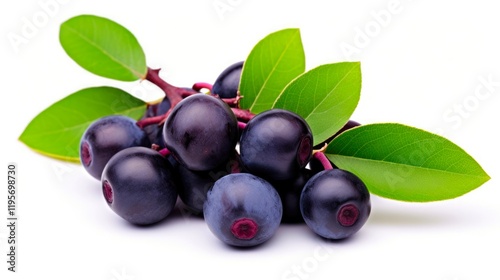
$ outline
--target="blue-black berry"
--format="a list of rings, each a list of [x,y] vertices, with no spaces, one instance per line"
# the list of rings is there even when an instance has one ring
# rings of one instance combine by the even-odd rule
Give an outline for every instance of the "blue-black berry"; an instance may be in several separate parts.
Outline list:
[[[227,244],[234,246],[241,246],[243,247],[254,246],[264,243],[272,237],[278,229],[282,215],[282,206],[280,198],[277,192],[270,183],[256,176],[246,173],[239,173],[225,176],[216,181],[212,189],[208,192],[206,201],[203,210],[206,223],[215,236]]]
[[[159,222],[168,216],[174,207],[177,197],[176,186],[171,165],[161,154],[153,150],[142,147],[133,147],[121,151],[112,157],[106,166],[102,175],[102,188],[104,199],[113,211],[124,219],[133,224],[142,225],[147,225]]]
[[[146,133],[137,126],[134,119],[124,116],[117,115],[115,116],[109,116],[101,118],[95,121],[87,128],[82,137],[80,143],[80,160],[86,171],[95,178],[101,180],[101,175],[106,164],[114,154],[126,148],[138,146],[149,146],[150,144]]]
[[[300,206],[301,212],[306,223],[315,233],[325,238],[332,239],[341,239],[346,238],[357,232],[365,223],[369,216],[371,210],[370,195],[364,183],[355,175],[347,171],[338,169],[331,169],[322,171],[312,177],[305,185],[300,198]]]

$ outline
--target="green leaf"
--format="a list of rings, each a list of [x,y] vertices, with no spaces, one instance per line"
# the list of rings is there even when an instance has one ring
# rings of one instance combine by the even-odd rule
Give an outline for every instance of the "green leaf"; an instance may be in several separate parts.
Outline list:
[[[361,70],[359,62],[345,62],[339,63],[323,65],[307,72],[297,78],[286,87],[272,107],[286,109],[295,112],[303,117],[308,123],[313,133],[314,143],[316,145],[323,142],[333,135],[345,125],[357,106],[360,98],[361,84]]]
[[[147,71],[145,55],[142,48],[132,33],[128,30],[115,22],[105,18],[92,15],[79,15],[68,20],[61,25],[59,37],[62,47],[71,58],[83,68],[97,75],[122,81],[133,81],[145,78]]]
[[[341,134],[331,142],[326,151],[328,158],[334,162],[338,167],[352,172],[360,177],[365,183],[371,192],[380,196],[397,200],[417,202],[423,202],[443,200],[458,197],[478,187],[490,179],[486,173],[476,161],[462,149],[450,141],[440,136],[416,128],[394,123],[383,123],[360,126],[347,131]]]
[[[59,159],[78,162],[79,160],[79,144],[81,137],[88,126],[94,121],[102,117],[115,114],[124,115],[137,119],[143,116],[146,109],[146,103],[119,89],[110,87],[95,87],[81,90],[70,95],[52,105],[35,117],[25,129],[19,139],[21,141],[31,148],[43,154]]]
[[[305,56],[299,29],[285,29],[269,35],[260,41],[253,49],[245,61],[242,72],[239,90],[243,97],[239,105],[244,109],[247,109],[256,114],[266,110],[271,109],[274,102],[285,86],[293,79],[305,71]]]

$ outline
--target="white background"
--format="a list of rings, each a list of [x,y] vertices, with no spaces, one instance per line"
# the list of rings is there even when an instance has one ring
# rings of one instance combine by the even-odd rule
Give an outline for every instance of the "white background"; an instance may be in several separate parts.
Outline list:
[[[367,1],[251,1],[240,0],[151,1],[4,1],[0,9],[2,164],[4,171],[9,161],[19,164],[19,228],[18,273],[7,273],[7,229],[3,221],[0,227],[1,279],[156,279],[199,279],[209,277],[221,279],[419,279],[434,280],[500,279],[498,264],[500,257],[500,195],[498,162],[500,87],[497,83],[486,92],[480,79],[500,81],[500,44],[498,29],[500,21],[496,1],[371,0]],[[58,41],[58,30],[61,23],[70,17],[87,13],[108,17],[124,25],[135,34],[145,50],[149,67],[163,67],[162,76],[174,85],[187,86],[199,81],[212,82],[226,66],[244,59],[256,42],[271,32],[290,27],[301,29],[309,69],[321,64],[350,60],[361,61],[363,76],[362,98],[353,118],[361,123],[400,122],[442,134],[468,151],[492,177],[490,181],[471,193],[453,200],[423,204],[402,203],[372,196],[372,214],[364,228],[348,241],[336,243],[326,242],[313,234],[304,226],[283,226],[267,244],[252,250],[235,250],[224,245],[212,235],[202,220],[185,217],[178,212],[154,227],[140,228],[129,225],[110,210],[103,200],[99,182],[88,176],[80,166],[50,159],[35,153],[17,140],[28,122],[49,105],[73,92],[85,87],[105,85],[117,86],[141,98],[155,99],[159,93],[147,84],[115,82],[89,73],[79,67],[64,53]],[[2,187],[0,215],[6,224],[6,190]],[[36,23],[36,29],[22,35],[27,21]],[[11,44],[13,35],[26,39],[19,45]],[[39,3],[58,3],[47,12]],[[348,45],[357,50],[349,56],[342,48]],[[477,88],[481,89],[481,101],[474,95]],[[230,7],[226,10],[216,10],[215,5]],[[461,115],[455,110],[465,108]]]

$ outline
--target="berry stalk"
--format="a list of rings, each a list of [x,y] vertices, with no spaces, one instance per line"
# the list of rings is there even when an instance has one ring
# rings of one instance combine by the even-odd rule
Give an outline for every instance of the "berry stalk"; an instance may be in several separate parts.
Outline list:
[[[239,121],[238,122],[238,128],[242,130],[245,129],[245,128],[247,124],[247,123]]]
[[[147,75],[146,76],[146,80],[147,80],[159,87],[165,94],[171,103],[172,107],[173,108],[176,104],[182,100],[182,93],[187,90],[182,89],[171,85],[162,79],[159,75],[159,73],[161,69],[153,69],[148,67]]]
[[[162,156],[166,157],[171,154],[169,150],[166,148],[164,148],[158,151]]]
[[[153,143],[151,148],[156,151],[160,153],[162,156],[166,157],[170,155],[172,153],[167,149],[169,148],[162,148],[158,145]]]
[[[245,122],[247,122],[251,120],[255,115],[248,110],[237,108],[231,108],[233,112],[239,121],[247,123]]]
[[[325,170],[330,170],[334,169],[331,163],[324,153],[322,152],[324,151],[318,151],[313,154],[313,157],[320,162],[324,169]]]
[[[172,109],[170,109],[167,113],[153,117],[145,118],[138,121],[137,121],[136,125],[140,127],[141,129],[147,126],[156,124],[159,125],[165,122],[169,114]]]
[[[202,90],[202,89],[206,89],[210,91],[212,91],[212,84],[201,82],[196,82],[192,87],[192,89],[198,92]]]
[[[159,75],[160,69],[153,69],[148,67],[147,75],[145,79],[159,87],[163,91],[170,102],[172,108],[164,114],[140,120],[136,124],[141,128],[154,124],[160,124],[164,122],[172,110],[183,98],[182,96],[187,90],[176,87],[168,83],[162,79]]]
[[[223,98],[216,94],[212,92],[213,85],[208,83],[202,82],[198,82],[194,84],[193,84],[192,88],[194,91],[199,93],[201,90],[206,89],[210,91],[210,93],[209,94],[215,97],[218,97],[232,108],[238,108],[239,106],[239,101],[241,97],[238,93],[236,97],[228,98]],[[186,97],[195,93],[192,92],[182,97]]]
[[[193,86],[194,91],[187,89],[177,87],[170,84],[164,80],[159,76],[160,69],[153,69],[148,67],[147,75],[145,79],[159,87],[163,91],[170,102],[171,106],[170,110],[164,114],[143,119],[137,122],[137,126],[141,128],[151,125],[164,123],[173,108],[181,101],[185,98],[194,94],[199,94],[197,91],[204,88],[211,89],[213,85],[206,83],[195,83]],[[233,98],[221,98],[221,100],[228,104],[239,121],[247,122],[256,115],[250,112],[250,111],[238,108],[240,96]],[[217,95],[209,94],[215,98],[219,98]]]

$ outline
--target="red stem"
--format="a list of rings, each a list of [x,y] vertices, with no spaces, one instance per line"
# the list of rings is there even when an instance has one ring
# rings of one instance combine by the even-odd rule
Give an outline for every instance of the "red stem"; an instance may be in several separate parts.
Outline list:
[[[242,97],[238,96],[234,98],[221,98],[222,102],[223,101],[231,107],[234,108],[238,108],[239,106],[239,101],[241,98]]]
[[[203,89],[207,89],[211,90],[212,89],[212,85],[207,83],[203,83],[199,82],[201,83],[195,83],[192,88],[193,88],[193,91],[190,91],[186,90],[182,92],[182,98],[185,98],[192,95],[202,93],[199,91]],[[238,107],[239,101],[242,97],[238,95],[237,97],[231,98],[219,98],[231,107],[236,108]],[[215,97],[219,97],[215,94],[210,93],[210,95]]]
[[[152,117],[143,119],[137,122],[137,125],[141,128],[154,124],[160,124],[164,122],[170,113],[173,108],[183,99],[183,95],[191,92],[190,90],[179,88],[172,85],[163,80],[159,75],[160,69],[153,69],[148,67],[146,79],[160,88],[164,92],[166,96],[169,100],[171,105],[171,109],[162,115]]]
[[[195,83],[192,87],[192,89],[198,92],[202,90],[203,89],[209,89],[207,90],[212,91],[212,84],[201,82],[197,82],[199,83]]]
[[[238,128],[242,130],[245,129],[245,128],[247,124],[244,122],[238,121]]]
[[[162,156],[166,157],[166,156],[170,155],[171,152],[166,148],[164,148],[159,151],[159,152]]]
[[[159,76],[159,71],[162,69],[152,69],[148,67],[148,69],[146,79],[147,80],[159,87],[165,94],[169,100],[171,104],[171,107],[173,107],[182,100],[182,96],[181,93],[183,90],[174,86],[171,85],[165,81]]]
[[[236,108],[231,108],[233,112],[239,121],[246,122],[247,122],[252,119],[255,115],[248,110]]]
[[[325,170],[329,170],[333,169],[333,167],[331,163],[324,153],[320,151],[313,153],[313,157],[319,161],[322,165],[324,169]]]
[[[173,105],[170,110],[165,113],[165,114],[147,118],[140,120],[136,123],[140,128],[143,128],[150,125],[157,124],[162,124],[167,118],[170,113],[174,107]],[[252,119],[255,115],[249,111],[244,109],[236,108],[231,108],[231,109],[239,121],[246,123],[247,122]],[[221,100],[225,101],[224,99]],[[218,97],[213,97],[216,98]]]
[[[147,75],[145,79],[159,87],[165,94],[171,104],[171,108],[165,114],[143,119],[137,122],[138,127],[144,128],[149,125],[158,124],[162,124],[166,119],[172,110],[182,99],[191,95],[198,93],[189,89],[178,88],[164,81],[159,75],[160,69],[153,69],[148,67]],[[256,115],[250,112],[250,111],[238,108],[238,104],[241,97],[237,96],[236,98],[221,99],[227,104],[228,104],[239,121],[247,122]],[[212,85],[205,83],[196,83],[192,86],[194,90],[204,88],[211,89]],[[211,96],[218,98],[215,94]]]
[[[191,89],[189,89],[179,88],[178,91],[183,99],[184,98],[185,98],[194,94],[198,94],[201,92],[197,92]]]
[[[170,109],[167,113],[160,115],[152,117],[142,119],[136,122],[136,125],[140,127],[141,128],[143,128],[147,126],[156,124],[159,125],[165,122],[172,109]]]

